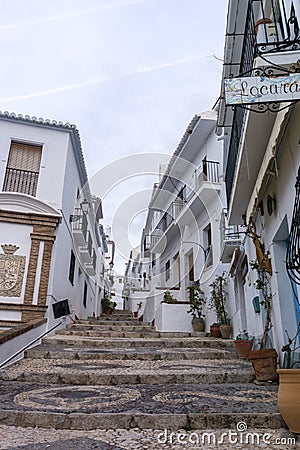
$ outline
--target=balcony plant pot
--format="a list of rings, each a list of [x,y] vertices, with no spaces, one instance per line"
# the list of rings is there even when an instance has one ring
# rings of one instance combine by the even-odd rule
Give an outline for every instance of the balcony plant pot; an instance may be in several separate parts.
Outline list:
[[[292,433],[300,433],[300,422],[299,418],[300,414],[300,369],[278,369],[277,371],[279,375],[279,386],[277,404],[279,411],[287,425],[289,429]]]
[[[215,323],[210,326],[210,333],[212,337],[220,338],[222,337],[220,329],[220,325],[221,324]]]
[[[232,326],[229,324],[222,324],[220,325],[220,329],[221,337],[224,339],[229,339],[231,335],[232,331]]]
[[[247,359],[249,358],[249,354],[251,350],[253,345],[253,341],[248,339],[235,339],[234,342],[238,357],[242,359]]]
[[[203,318],[201,317],[193,317],[192,322],[192,326],[194,331],[197,332],[203,332],[205,329],[205,323]]]
[[[259,381],[277,381],[278,377],[277,370],[277,361],[278,355],[276,349],[273,348],[269,349],[252,350],[249,354],[249,358],[251,362],[254,369],[256,379]]]

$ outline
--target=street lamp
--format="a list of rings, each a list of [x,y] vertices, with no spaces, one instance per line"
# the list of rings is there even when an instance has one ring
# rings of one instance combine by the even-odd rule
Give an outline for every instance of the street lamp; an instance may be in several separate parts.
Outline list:
[[[90,204],[87,199],[84,199],[80,204],[80,206],[81,210],[85,217],[88,213],[90,208]],[[69,220],[71,223],[79,220],[82,216],[81,214],[77,214],[75,215],[70,215]],[[79,210],[79,208],[76,209]]]

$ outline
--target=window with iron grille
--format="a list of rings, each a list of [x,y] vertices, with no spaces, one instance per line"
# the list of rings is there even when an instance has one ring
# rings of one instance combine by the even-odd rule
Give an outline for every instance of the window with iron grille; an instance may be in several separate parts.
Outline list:
[[[29,145],[12,141],[11,145],[6,170],[3,187],[3,191],[18,192],[34,196],[36,195],[41,159],[42,147],[35,145]]]

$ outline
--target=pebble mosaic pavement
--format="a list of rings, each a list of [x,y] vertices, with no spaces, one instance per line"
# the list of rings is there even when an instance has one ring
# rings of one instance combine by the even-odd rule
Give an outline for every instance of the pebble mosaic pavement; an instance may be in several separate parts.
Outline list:
[[[253,376],[250,363],[236,359],[230,341],[220,343],[220,348],[213,339],[202,338],[190,337],[179,338],[173,335],[161,338],[137,338],[96,337],[84,339],[84,329],[97,330],[98,334],[117,323],[129,329],[131,323],[135,332],[141,326],[126,314],[120,315],[118,321],[78,324],[80,334],[76,337],[76,324],[72,329],[72,335],[61,333],[45,340],[45,344],[29,351],[28,358],[0,371],[0,449],[50,450],[85,450],[94,449],[111,450],[132,449],[137,450],[184,449],[255,449],[262,448],[283,450],[300,448],[299,440],[288,432],[278,413],[276,404],[277,385],[259,386],[252,383]],[[247,417],[251,417],[249,431],[252,422],[260,425],[255,427],[255,433],[271,433],[267,444],[260,442],[253,445],[243,442],[240,436],[240,443],[218,443],[225,428],[224,423],[230,422],[230,430],[244,415],[246,424]],[[173,416],[170,427],[177,432],[188,416],[193,427],[211,421],[217,423],[213,430],[202,429],[190,431],[181,430],[185,437],[185,444],[177,443],[176,438],[162,442],[158,440],[165,426],[164,418]],[[196,444],[188,438],[196,434],[201,437],[204,432],[214,433],[216,441],[212,446],[208,444]],[[126,424],[126,428],[114,425],[112,429],[108,429],[109,418],[117,415],[132,419],[113,423]],[[106,417],[99,428],[88,421],[101,416]],[[52,429],[53,416],[57,418],[57,428],[67,428],[66,423],[75,429]],[[38,417],[41,413],[44,417],[42,429]],[[198,415],[200,422],[191,418]],[[77,422],[71,419],[77,415]]]

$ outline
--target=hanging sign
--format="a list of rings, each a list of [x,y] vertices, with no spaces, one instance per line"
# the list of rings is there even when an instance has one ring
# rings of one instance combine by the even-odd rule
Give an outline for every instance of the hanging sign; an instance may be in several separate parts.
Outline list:
[[[259,77],[246,77],[225,79],[225,97],[226,105],[252,104],[261,103],[286,102],[300,100],[300,72],[276,77],[257,76]]]

